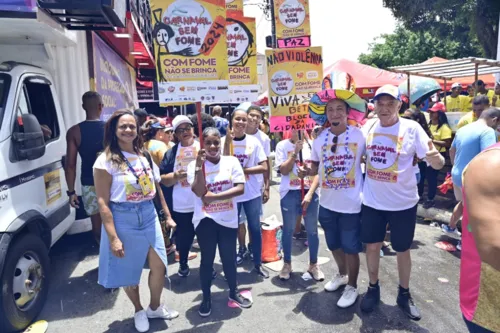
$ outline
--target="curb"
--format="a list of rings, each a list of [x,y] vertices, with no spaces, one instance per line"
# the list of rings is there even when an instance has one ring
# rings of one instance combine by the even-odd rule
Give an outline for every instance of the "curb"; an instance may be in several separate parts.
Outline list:
[[[424,209],[422,205],[420,204],[419,203],[417,210],[417,216],[427,219],[430,219],[437,222],[448,224],[451,218],[452,213],[451,212],[447,210],[434,208]]]

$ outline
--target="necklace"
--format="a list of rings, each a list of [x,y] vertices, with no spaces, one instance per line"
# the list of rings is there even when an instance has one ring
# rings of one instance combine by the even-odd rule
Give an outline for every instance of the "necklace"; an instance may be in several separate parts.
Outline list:
[[[347,174],[350,168],[345,168],[342,180],[337,184],[333,184],[328,181],[328,177],[335,169],[330,162],[330,165],[327,164],[328,160],[327,148],[329,140],[328,140],[332,129],[329,129],[326,136],[324,144],[322,148],[323,156],[323,166],[325,169],[325,176],[324,183],[328,188],[336,190],[343,188],[348,188],[350,184],[347,178]],[[350,126],[346,126],[346,135],[344,144],[346,156],[350,155],[349,154],[349,150],[348,146],[349,142],[349,132]],[[331,134],[335,137],[333,133]],[[335,152],[333,155],[337,154]],[[340,136],[336,136],[337,138]]]

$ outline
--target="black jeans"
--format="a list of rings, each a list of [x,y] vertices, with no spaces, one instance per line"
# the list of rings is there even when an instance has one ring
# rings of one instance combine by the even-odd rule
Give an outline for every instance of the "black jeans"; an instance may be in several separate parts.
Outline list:
[[[179,253],[180,261],[180,266],[183,267],[187,265],[189,252],[192,246],[195,234],[194,227],[192,221],[193,217],[193,213],[181,213],[172,211],[172,217],[177,225],[175,235],[175,241],[177,249]]]
[[[424,192],[425,182],[427,170],[427,163],[425,162],[419,162],[418,165],[420,172],[420,181],[418,184],[418,193],[419,197],[422,197]]]
[[[212,279],[213,265],[216,253],[217,245],[219,250],[219,254],[222,262],[224,274],[230,290],[230,295],[237,291],[237,275],[236,258],[237,228],[231,228],[225,227],[217,223],[213,220],[209,218],[204,218],[199,224],[196,229],[196,233],[201,252],[200,281],[204,299],[210,299]]]
[[[493,333],[493,332],[474,323],[469,321],[463,316],[463,318],[469,331],[469,333]]]
[[[439,170],[436,170],[429,166],[428,165],[426,172],[426,176],[428,185],[428,189],[427,196],[428,200],[434,200],[435,197],[437,192],[438,180]]]

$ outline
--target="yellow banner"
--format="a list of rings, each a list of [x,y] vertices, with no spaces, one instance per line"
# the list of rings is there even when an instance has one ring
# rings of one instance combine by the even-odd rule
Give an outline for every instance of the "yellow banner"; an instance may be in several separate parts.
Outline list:
[[[309,0],[274,0],[274,18],[276,25],[276,35],[277,39],[281,39],[298,37],[311,36],[310,23]]]
[[[225,0],[151,0],[152,20],[154,27],[155,58],[157,59],[157,78],[159,85],[160,104],[201,101],[201,97],[217,102],[221,96],[228,93],[227,81],[228,77],[228,69],[226,43],[226,7]],[[202,90],[212,90],[214,93],[206,91],[202,93]],[[185,85],[179,84],[181,80]],[[204,82],[200,87],[200,81]]]
[[[228,11],[237,12],[243,15],[243,0],[225,0],[226,6],[226,10]]]
[[[308,111],[308,101],[314,94],[321,90],[323,75],[323,66],[322,51],[321,47],[312,47],[308,48],[282,49],[266,50],[266,59],[268,75],[269,97],[269,103],[271,111],[271,131],[276,132],[292,129],[309,129],[314,126],[314,122],[310,117]]]
[[[239,14],[228,12],[226,23],[227,53],[229,68],[229,81],[230,85],[245,85],[258,83],[257,71],[256,42],[256,25],[255,18],[251,18],[240,16]]]

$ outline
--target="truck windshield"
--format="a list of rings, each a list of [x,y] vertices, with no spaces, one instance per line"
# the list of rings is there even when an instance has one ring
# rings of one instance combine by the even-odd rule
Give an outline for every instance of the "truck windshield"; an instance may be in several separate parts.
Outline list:
[[[11,80],[11,78],[8,74],[0,73],[0,128],[1,128],[5,107],[7,102],[9,89]]]

